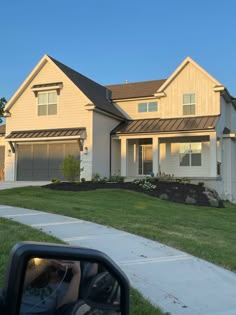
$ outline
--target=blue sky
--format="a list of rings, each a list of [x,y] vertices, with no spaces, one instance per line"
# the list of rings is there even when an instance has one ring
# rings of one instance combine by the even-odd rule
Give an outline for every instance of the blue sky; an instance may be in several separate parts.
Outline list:
[[[107,84],[124,83],[126,79],[130,82],[167,78],[183,60],[186,56],[190,56],[212,75],[229,89],[232,95],[236,96],[236,21],[235,17],[236,7],[236,0],[200,0],[196,1],[188,0],[142,0],[43,0],[39,1],[29,0],[1,0],[0,6],[1,18],[0,38],[1,42],[0,63],[0,97],[5,96],[8,100],[45,53],[51,56],[101,84]]]

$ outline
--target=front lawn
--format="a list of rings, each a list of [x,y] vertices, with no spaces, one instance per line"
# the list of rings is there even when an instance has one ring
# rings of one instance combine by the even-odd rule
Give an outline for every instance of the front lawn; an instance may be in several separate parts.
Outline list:
[[[8,261],[10,251],[16,242],[25,241],[33,241],[48,242],[61,243],[63,242],[51,236],[45,234],[37,230],[27,226],[8,220],[0,218],[0,234],[1,244],[0,267],[0,289],[4,284],[4,278]],[[167,313],[163,313],[152,305],[139,294],[136,290],[132,289],[131,292],[131,314],[136,315],[163,315]]]
[[[0,191],[0,204],[12,205],[66,215],[107,225],[155,240],[180,249],[196,256],[230,269],[236,271],[236,205],[228,203],[225,204],[225,208],[217,208],[203,207],[174,203],[162,200],[140,193],[115,189],[80,192],[76,192],[54,191],[39,187],[27,187]]]

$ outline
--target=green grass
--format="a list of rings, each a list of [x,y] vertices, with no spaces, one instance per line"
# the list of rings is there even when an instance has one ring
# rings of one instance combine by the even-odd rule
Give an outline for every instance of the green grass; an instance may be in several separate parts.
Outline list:
[[[15,243],[22,241],[35,241],[46,242],[63,243],[63,242],[54,237],[45,234],[37,230],[27,226],[8,220],[0,218],[0,234],[1,244],[0,267],[0,287],[4,287],[4,278],[10,252]],[[142,297],[143,296],[133,289],[131,291],[131,314],[136,315],[165,315],[160,310],[156,308],[150,303]]]
[[[84,192],[74,192],[54,191],[38,187],[27,187],[0,191],[0,199],[1,204],[13,205],[66,215],[107,225],[155,240],[185,251],[189,253],[235,271],[236,271],[236,205],[226,203],[226,208],[218,208],[202,207],[173,203],[165,201],[139,193],[129,191],[117,190],[100,190]]]

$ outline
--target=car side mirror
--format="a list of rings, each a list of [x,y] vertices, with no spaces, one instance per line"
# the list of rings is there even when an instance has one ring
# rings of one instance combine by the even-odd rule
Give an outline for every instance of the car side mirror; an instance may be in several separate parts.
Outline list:
[[[0,310],[1,314],[14,315],[37,314],[51,312],[50,314],[61,315],[94,314],[104,314],[129,315],[129,282],[126,276],[120,268],[105,254],[99,251],[86,248],[73,247],[65,245],[52,244],[48,243],[22,242],[15,245],[11,252],[5,281],[5,285],[0,296],[1,306]]]

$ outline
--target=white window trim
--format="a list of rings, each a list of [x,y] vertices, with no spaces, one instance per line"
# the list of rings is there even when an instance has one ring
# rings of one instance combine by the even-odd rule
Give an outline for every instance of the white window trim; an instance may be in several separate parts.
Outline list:
[[[179,150],[179,166],[182,167],[201,167],[203,166],[202,161],[203,148],[202,147],[202,142],[198,142],[200,145],[201,143],[201,151],[198,153],[201,154],[201,164],[199,165],[192,165],[192,154],[196,154],[194,153],[192,153],[191,146],[194,142],[189,142],[191,143],[180,143],[180,145],[183,144],[189,144],[189,149],[187,154],[189,154],[189,165],[181,165],[181,154],[184,154],[180,152],[180,147]]]
[[[192,92],[187,92],[189,93],[184,93],[182,97],[182,104],[183,112],[183,116],[195,116],[196,114],[196,93]],[[195,102],[193,103],[189,102],[191,103],[184,103],[184,96],[187,95],[194,95],[195,97]],[[191,106],[193,106],[194,104],[194,114],[184,114],[184,107]]]
[[[36,102],[37,108],[36,106],[36,111],[37,117],[51,117],[51,116],[53,117],[58,116],[59,110],[59,100],[57,91],[55,89],[53,90],[47,90],[41,91],[37,93]],[[38,96],[41,94],[43,94],[47,93],[48,94],[52,92],[55,92],[56,94],[56,109],[57,109],[56,114],[50,115],[48,113],[48,105],[49,105],[48,103],[44,105],[47,105],[47,114],[45,115],[39,115],[38,110],[40,105],[38,103]],[[55,103],[51,103],[51,104],[55,104]]]
[[[138,106],[137,110],[138,108],[138,113],[142,114],[143,113],[154,113],[158,112],[158,102],[156,101],[149,101],[147,102],[140,102],[139,101]],[[150,103],[156,103],[157,106],[157,110],[155,111],[150,111],[149,108]],[[142,104],[146,104],[146,106],[147,110],[145,111],[139,111],[139,105]]]

